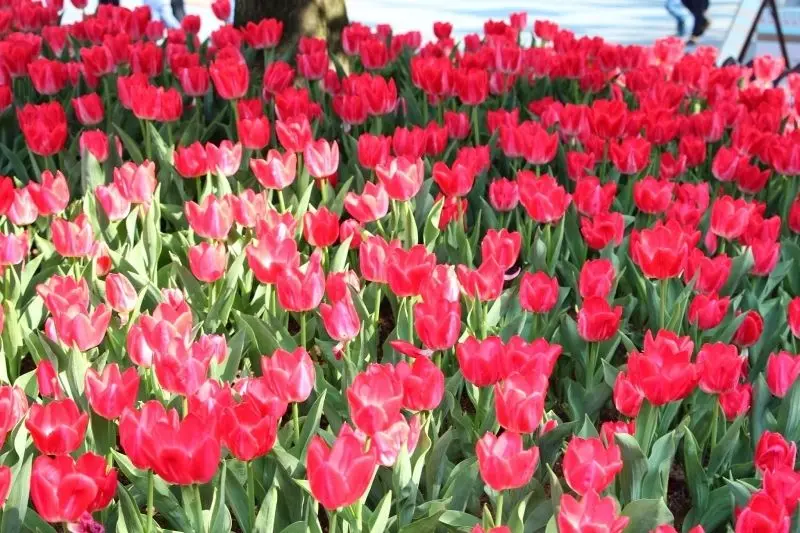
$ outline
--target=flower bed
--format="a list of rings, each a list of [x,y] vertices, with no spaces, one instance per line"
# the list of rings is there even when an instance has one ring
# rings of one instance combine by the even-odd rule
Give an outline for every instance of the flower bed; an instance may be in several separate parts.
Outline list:
[[[456,49],[449,23],[436,23],[437,41],[421,46],[419,34],[351,24],[342,33],[343,56],[329,53],[326,41],[306,38],[281,48],[282,24],[270,19],[238,29],[226,25],[198,43],[199,18],[186,16],[182,29],[167,31],[143,9],[103,8],[70,28],[57,26],[57,9],[16,1],[0,15],[0,174],[0,224],[1,295],[0,424],[4,441],[0,461],[1,531],[69,531],[445,532],[713,531],[786,532],[798,525],[799,474],[794,471],[800,430],[800,367],[796,337],[800,335],[800,203],[796,199],[800,159],[795,74],[784,89],[771,87],[784,66],[770,57],[757,58],[752,68],[715,66],[715,50],[701,47],[686,55],[679,40],[665,39],[649,47],[617,46],[536,21],[532,47],[518,45],[529,28],[524,14],[485,24],[483,36],[471,35]]]

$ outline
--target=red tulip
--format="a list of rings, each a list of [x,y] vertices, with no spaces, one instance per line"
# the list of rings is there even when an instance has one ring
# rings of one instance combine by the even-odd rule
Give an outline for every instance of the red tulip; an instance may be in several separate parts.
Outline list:
[[[321,253],[316,249],[306,264],[301,267],[293,267],[284,270],[283,275],[277,277],[277,293],[278,301],[285,310],[299,312],[312,310],[317,308],[322,299],[325,287],[325,274],[321,265]]]
[[[86,215],[82,213],[75,218],[73,222],[60,218],[55,218],[51,224],[52,239],[54,247],[59,254],[64,257],[86,257],[92,253],[94,242],[94,233]]]
[[[735,200],[731,197],[726,195],[718,198],[712,206],[710,227],[710,231],[721,238],[731,240],[739,238],[745,231],[751,215],[754,211],[754,205],[742,199]]]
[[[402,406],[403,396],[403,384],[392,365],[373,363],[367,367],[366,371],[359,373],[347,390],[347,397],[352,419],[358,429],[370,436],[389,427]]]
[[[152,203],[154,193],[157,185],[157,181],[155,175],[155,163],[148,161],[144,161],[138,166],[134,163],[128,162],[119,167],[114,169],[113,174],[114,183],[122,195],[130,202],[134,204],[141,204],[147,207]]]
[[[177,173],[184,178],[196,178],[205,175],[210,172],[209,163],[205,147],[200,142],[196,142],[187,147],[176,146],[174,157],[174,166]]]
[[[764,472],[762,486],[764,491],[772,497],[777,502],[785,507],[788,514],[794,513],[800,500],[800,472],[795,471],[790,468],[781,468],[776,470]]]
[[[106,301],[113,310],[121,314],[127,314],[134,310],[138,297],[135,289],[127,277],[122,274],[116,273],[112,273],[107,276],[105,281]]]
[[[258,220],[267,209],[267,200],[264,192],[256,193],[251,189],[246,189],[237,196],[230,194],[225,197],[231,206],[233,217],[237,224],[247,228],[254,228],[257,224]]]
[[[271,132],[269,120],[263,116],[251,118],[239,118],[236,123],[237,127],[237,134],[240,141],[244,148],[251,150],[262,150],[270,141]]]
[[[506,431],[498,437],[491,433],[486,433],[477,443],[476,452],[480,474],[483,480],[488,486],[497,491],[520,488],[526,485],[534,474],[539,458],[539,449],[534,446],[527,450],[523,450],[522,438],[519,434]]]
[[[399,247],[393,248],[386,258],[386,274],[390,288],[397,297],[405,297],[418,295],[422,284],[430,275],[436,264],[436,256],[429,252],[423,244],[412,246],[408,251]]]
[[[727,313],[730,302],[730,297],[725,297],[721,298],[712,292],[711,294],[698,294],[692,300],[688,308],[687,317],[690,323],[697,325],[700,330],[707,330],[716,327],[721,323]]]
[[[57,60],[51,60],[44,58],[38,58],[28,64],[28,71],[31,82],[35,91],[42,95],[55,95],[64,88],[67,82],[67,72],[65,64]]]
[[[77,449],[82,444],[88,423],[88,414],[80,412],[78,407],[72,399],[56,400],[46,405],[35,404],[31,405],[29,415],[25,424],[31,436],[36,447],[41,453],[49,455],[66,455]]]
[[[443,372],[427,357],[422,356],[414,359],[413,363],[409,365],[404,361],[399,362],[396,367],[396,373],[402,381],[403,395],[402,407],[411,411],[430,411],[439,406],[444,395],[445,379]]]
[[[646,139],[639,137],[630,137],[621,141],[619,144],[615,143],[610,144],[609,149],[609,156],[613,164],[621,174],[637,174],[646,168],[650,161],[651,144]]]
[[[53,175],[52,171],[46,170],[41,174],[41,183],[30,181],[27,187],[40,216],[47,216],[60,213],[65,210],[69,202],[69,188],[66,180],[63,174],[59,170]]]
[[[500,380],[504,379],[517,372],[527,373],[532,372],[541,373],[547,376],[551,375],[557,361],[562,352],[562,347],[557,344],[551,344],[541,337],[528,343],[518,335],[514,335],[508,341],[504,350],[500,352]]]
[[[800,297],[796,297],[791,300],[787,308],[787,320],[791,332],[794,337],[800,337]]]
[[[199,281],[207,283],[212,283],[218,280],[224,275],[228,260],[227,251],[224,244],[220,242],[202,242],[201,244],[190,247],[187,253],[189,266],[192,273]]]
[[[461,68],[455,71],[454,90],[463,104],[473,106],[478,105],[484,102],[488,95],[488,74],[486,70]]]
[[[492,180],[489,186],[488,194],[490,203],[494,209],[500,212],[505,212],[512,211],[519,204],[519,191],[516,182],[503,178]]]
[[[738,349],[733,345],[717,342],[703,345],[698,354],[696,362],[699,374],[699,387],[705,392],[711,394],[718,394],[732,389],[739,383],[745,361],[739,354]]]
[[[460,368],[465,380],[479,387],[483,387],[496,384],[501,378],[501,369],[498,364],[504,354],[505,347],[500,337],[492,336],[479,340],[471,335],[456,346],[456,354]]]
[[[595,491],[589,490],[579,502],[572,496],[566,493],[562,498],[557,519],[559,533],[580,533],[591,531],[614,533],[621,533],[630,521],[630,517],[619,515],[619,506],[616,500],[611,496],[601,498]]]
[[[544,403],[548,387],[548,377],[542,373],[531,371],[515,372],[501,382],[495,385],[495,405],[498,423],[507,430],[525,434],[534,432],[542,422]]]
[[[735,533],[755,533],[763,531],[768,531],[772,533],[789,533],[791,520],[784,506],[764,492],[760,491],[752,495],[746,507],[740,511],[736,519]]]
[[[524,310],[535,313],[547,313],[554,307],[558,300],[559,294],[559,289],[558,280],[554,277],[550,277],[544,272],[539,271],[532,274],[527,272],[523,275],[519,292],[520,305]]]
[[[298,153],[303,152],[308,145],[312,142],[312,135],[309,120],[305,115],[301,115],[282,120],[277,120],[275,126],[278,139],[282,147],[287,151]]]
[[[683,275],[684,281],[687,284],[695,279],[694,291],[701,293],[715,293],[720,291],[725,285],[727,281],[731,270],[732,262],[730,258],[726,255],[718,255],[713,257],[708,257],[699,249],[695,247],[689,255]]]
[[[457,266],[456,270],[459,282],[467,295],[480,301],[492,301],[498,299],[502,291],[505,278],[504,274],[505,270],[497,262],[494,257],[490,256],[476,269],[471,269],[461,264]]]
[[[331,303],[321,303],[319,310],[326,331],[333,339],[342,342],[347,342],[355,338],[361,330],[361,321],[352,299],[349,287],[342,273],[329,275],[326,284],[326,291],[328,299]]]
[[[263,415],[258,404],[253,400],[246,397],[242,402],[224,410],[221,417],[220,430],[222,434],[222,442],[234,457],[242,461],[249,461],[266,454],[270,451],[276,441],[278,426],[278,419]]]
[[[151,400],[144,403],[139,410],[127,409],[123,412],[119,425],[120,443],[126,455],[136,467],[141,469],[152,468],[152,457],[154,450],[158,445],[153,431],[157,423],[163,422],[172,427],[179,425],[178,413],[174,409],[166,410],[158,400]]]
[[[264,383],[271,392],[286,402],[297,403],[304,402],[308,398],[315,383],[315,374],[314,365],[308,354],[304,348],[300,347],[290,353],[281,349],[276,350],[271,357],[261,357],[261,368],[264,378]]]
[[[675,221],[670,220],[666,224],[658,223],[652,228],[632,231],[630,238],[630,255],[633,260],[641,269],[644,275],[650,278],[661,279],[666,279],[679,276],[685,267],[689,246],[689,238]]]
[[[492,258],[503,268],[507,270],[513,266],[517,261],[519,255],[521,243],[521,235],[517,232],[510,232],[505,229],[498,230],[489,229],[481,242],[481,256],[485,259]]]
[[[43,360],[38,363],[35,371],[38,389],[40,397],[44,398],[63,399],[64,395],[59,382],[57,373],[52,363],[48,360]]]
[[[795,381],[800,374],[800,356],[793,355],[785,351],[770,354],[767,364],[766,371],[766,379],[769,390],[776,397],[783,398],[792,387]]]
[[[79,149],[81,154],[91,154],[98,162],[102,163],[106,161],[109,155],[109,141],[107,135],[102,130],[87,130],[82,132],[79,138]],[[121,144],[118,144],[118,153],[121,153]]]
[[[200,205],[192,201],[185,203],[185,216],[192,230],[200,236],[205,238],[222,241],[226,240],[228,234],[233,224],[233,213],[229,202],[224,198],[221,199],[213,195],[210,195],[205,197]]]
[[[719,397],[719,403],[726,418],[730,421],[732,421],[748,412],[750,408],[752,395],[752,386],[747,382],[746,384],[737,384],[736,387],[720,394]]]
[[[631,352],[628,357],[628,375],[632,383],[642,390],[648,401],[654,405],[658,406],[687,397],[697,384],[698,376],[697,368],[691,362],[694,345],[689,337],[680,337],[668,330],[659,330],[654,338],[649,330],[645,335],[643,352]]]
[[[205,66],[197,65],[180,68],[177,72],[177,78],[185,95],[194,98],[200,98],[206,95],[210,86],[210,78],[209,71]]]
[[[228,140],[223,140],[218,147],[212,143],[207,143],[205,147],[206,148],[207,160],[209,169],[224,177],[229,177],[235,175],[240,168],[242,156],[242,147],[241,143],[234,144]]]
[[[196,348],[196,346],[187,346],[182,343],[182,339],[172,337],[164,347],[153,347],[155,374],[161,387],[168,392],[185,396],[189,396],[195,393],[203,384],[206,380],[211,358],[211,354]],[[162,320],[162,325],[153,332],[149,336],[162,334],[164,328]],[[147,326],[145,326],[145,335],[149,342]],[[144,324],[151,323],[145,319]]]
[[[612,338],[617,332],[622,314],[622,306],[616,306],[612,308],[604,298],[595,297],[591,297],[584,300],[581,308],[578,313],[577,322],[577,327],[579,335],[585,340],[589,342],[601,342]]]
[[[228,21],[231,17],[232,13],[232,8],[230,0],[214,0],[211,5],[212,11],[217,18],[224,23]]]
[[[624,220],[622,215],[617,212],[600,213],[591,218],[582,218],[580,226],[581,233],[588,247],[597,250],[601,250],[609,245],[617,246],[621,243],[624,232]]]
[[[106,419],[113,420],[120,417],[125,408],[133,405],[137,397],[139,384],[139,377],[135,368],[129,368],[121,374],[118,365],[110,364],[104,368],[102,374],[98,374],[94,369],[88,369],[85,378],[85,393],[91,407],[97,414]]]
[[[256,23],[249,21],[242,31],[244,37],[246,41],[251,47],[256,49],[273,48],[277,46],[280,42],[283,31],[283,22],[277,19],[271,18],[265,18]]]
[[[203,484],[211,481],[218,467],[221,452],[219,443],[214,436],[209,434],[204,420],[190,412],[183,420],[177,423],[165,417],[154,424],[152,431],[154,445],[151,451],[152,467],[155,473],[169,483],[178,485]]]
[[[616,196],[617,188],[616,183],[612,181],[605,184],[601,184],[600,180],[593,176],[588,176],[580,178],[575,187],[575,192],[573,196],[573,201],[579,213],[588,216],[592,216],[607,212],[609,211]]]
[[[32,224],[36,220],[39,215],[38,210],[32,199],[29,187],[24,187],[14,190],[13,199],[8,209],[6,214],[8,218],[14,225],[21,226]]]
[[[18,235],[14,234],[8,234],[0,233],[0,270],[4,270],[4,266],[20,264],[29,253],[30,245],[29,239],[27,233],[22,233]]]
[[[674,184],[670,181],[657,179],[651,176],[648,176],[643,179],[635,183],[633,187],[633,197],[636,207],[644,213],[653,214],[657,214],[665,212],[671,203],[674,189]]]
[[[209,72],[215,88],[220,97],[226,100],[238,99],[244,97],[247,92],[249,84],[249,70],[247,65],[236,50],[234,54],[219,58],[220,54],[218,51],[218,58],[213,62],[209,68]]]
[[[405,201],[414,197],[419,191],[422,185],[424,178],[424,167],[421,159],[412,160],[402,156],[389,160],[388,164],[378,164],[375,168],[376,173],[380,181],[385,187],[388,194],[391,199],[401,201]]]
[[[519,187],[520,200],[527,213],[537,223],[549,223],[556,222],[563,217],[571,200],[571,196],[556,181],[551,175],[536,176],[531,171],[520,171],[517,175],[517,180]]]
[[[590,491],[601,492],[612,482],[623,466],[620,447],[615,443],[610,441],[607,446],[597,437],[585,439],[578,437],[573,437],[568,444],[563,461],[564,475],[567,482],[572,489],[579,494],[583,495]]]
[[[90,126],[98,124],[104,119],[104,109],[103,102],[99,94],[95,93],[90,93],[83,96],[77,97],[72,99],[72,107],[78,121],[84,126]]]
[[[259,282],[272,284],[276,283],[285,270],[293,271],[299,267],[300,257],[297,248],[297,243],[293,237],[282,238],[266,235],[247,246],[245,250],[249,267]]]
[[[351,192],[346,195],[344,201],[344,206],[350,215],[360,222],[365,223],[381,219],[388,213],[389,201],[389,197],[385,189],[382,184],[375,184],[371,182],[367,182],[361,195]]]
[[[51,523],[64,522],[77,522],[84,514],[94,512],[107,507],[115,493],[117,485],[117,471],[109,469],[104,458],[93,453],[86,453],[75,460],[68,456],[51,457],[41,456],[35,459],[32,467],[30,485],[30,496],[36,510],[43,520]]]
[[[733,342],[740,347],[748,347],[757,343],[760,338],[764,328],[764,324],[763,319],[759,313],[754,310],[750,310],[745,314],[745,319],[741,324],[734,335]]]
[[[338,145],[336,141],[329,143],[325,139],[320,139],[306,145],[304,152],[304,162],[310,175],[316,178],[323,179],[336,173],[339,165],[339,152]]]
[[[466,196],[471,190],[475,180],[477,170],[465,162],[456,160],[451,167],[442,161],[436,162],[433,166],[433,180],[438,185],[441,192],[446,196],[454,196],[459,197]]]
[[[787,442],[782,434],[766,431],[760,437],[755,449],[754,464],[760,472],[779,470],[784,467],[794,469],[797,451],[795,442]]]
[[[328,446],[320,436],[315,436],[309,445],[306,463],[306,468],[312,495],[328,510],[333,510],[350,505],[362,497],[369,487],[376,468],[376,453],[373,447],[365,452],[363,444],[345,423],[332,447]]]
[[[430,300],[418,302],[414,305],[414,327],[418,337],[427,348],[433,350],[445,350],[453,347],[457,342],[461,329],[461,308],[460,303],[441,299],[443,300]]]
[[[313,246],[322,248],[327,247],[335,243],[338,236],[339,222],[338,215],[330,210],[326,207],[322,207],[316,211],[309,211],[305,213],[303,220],[303,231],[304,237],[309,244]]]
[[[250,159],[250,167],[256,178],[262,186],[268,189],[281,190],[292,184],[295,180],[297,165],[295,152],[287,152],[282,155],[278,150],[270,149],[267,155],[267,159]]]
[[[28,402],[25,394],[18,386],[0,386],[0,442],[4,441],[7,435],[19,422],[26,414],[28,410]]]
[[[637,416],[644,400],[644,394],[640,388],[629,379],[628,375],[624,371],[617,374],[613,389],[613,399],[616,409],[623,415],[633,418]]]
[[[394,254],[395,249],[401,248],[399,242],[395,241],[388,243],[381,237],[376,235],[365,238],[359,247],[359,264],[362,277],[366,280],[378,283],[388,283],[388,274],[389,270],[387,264],[388,259]],[[396,275],[405,271],[404,264],[399,273],[394,274]]]

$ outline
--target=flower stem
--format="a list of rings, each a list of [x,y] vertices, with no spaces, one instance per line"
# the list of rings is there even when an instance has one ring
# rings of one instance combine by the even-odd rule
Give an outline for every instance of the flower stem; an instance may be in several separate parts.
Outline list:
[[[194,484],[193,489],[195,493],[193,500],[196,507],[195,512],[195,516],[198,518],[199,522],[197,525],[199,529],[200,533],[205,533],[206,529],[205,525],[203,521],[203,513],[201,496],[199,484]]]
[[[247,484],[248,506],[249,524],[254,527],[256,517],[255,506],[255,489],[254,470],[253,461],[247,461]]]
[[[495,527],[501,526],[502,520],[503,506],[504,492],[500,491],[497,496],[496,501],[496,511],[494,523]]]
[[[480,129],[478,121],[478,106],[473,106],[472,112],[472,116],[474,139],[474,145],[477,146],[479,145],[480,133]]]
[[[280,210],[281,213],[285,213],[286,209],[284,197],[282,189],[278,189],[277,192]]]
[[[380,307],[382,294],[380,285],[376,285],[375,303],[373,315],[373,319],[376,327],[378,326],[380,318]]]
[[[152,470],[148,470],[147,499],[147,521],[145,525],[145,533],[150,533],[152,525],[154,513],[154,474]]]
[[[712,448],[717,445],[718,424],[719,414],[720,408],[719,399],[716,397],[714,407],[712,412],[711,429],[711,433],[710,448],[714,449]]]
[[[337,531],[337,515],[336,511],[332,511],[329,515],[329,524],[328,533],[336,533]]]
[[[588,347],[588,355],[585,380],[585,387],[587,392],[592,385],[597,363],[597,359],[599,352],[600,343],[590,343]]]
[[[307,341],[307,336],[306,319],[305,312],[300,312],[300,343],[301,347],[305,349]]]
[[[297,401],[292,404],[292,412],[294,435],[294,440],[295,444],[299,444],[300,440],[300,430],[299,411],[299,407]]]
[[[663,279],[660,283],[660,326],[662,329],[666,329],[666,303],[668,284],[668,279]]]

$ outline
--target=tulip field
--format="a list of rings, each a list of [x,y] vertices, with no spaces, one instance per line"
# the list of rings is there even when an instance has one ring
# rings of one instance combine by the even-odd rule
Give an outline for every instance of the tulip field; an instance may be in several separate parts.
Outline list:
[[[455,43],[448,22],[434,24],[435,41],[422,44],[420,34],[352,23],[343,30],[340,50],[324,39],[287,36],[278,19],[221,27],[200,43],[200,18],[187,15],[180,29],[166,30],[147,10],[107,6],[69,26],[59,25],[60,3],[2,0],[0,15],[0,532],[517,533],[777,532],[800,531],[800,472],[795,471],[800,434],[800,74],[776,83],[786,65],[771,56],[719,68],[715,49],[666,38],[646,47],[617,45],[515,14]],[[231,6],[218,0],[213,11],[225,21]]]

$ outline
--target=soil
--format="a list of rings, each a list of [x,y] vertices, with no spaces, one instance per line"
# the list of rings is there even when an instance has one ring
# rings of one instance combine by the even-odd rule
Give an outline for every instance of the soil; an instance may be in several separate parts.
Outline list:
[[[686,483],[685,473],[682,466],[675,461],[671,468],[667,498],[667,505],[674,517],[674,526],[676,530],[680,531],[686,516],[693,505],[691,499]]]

